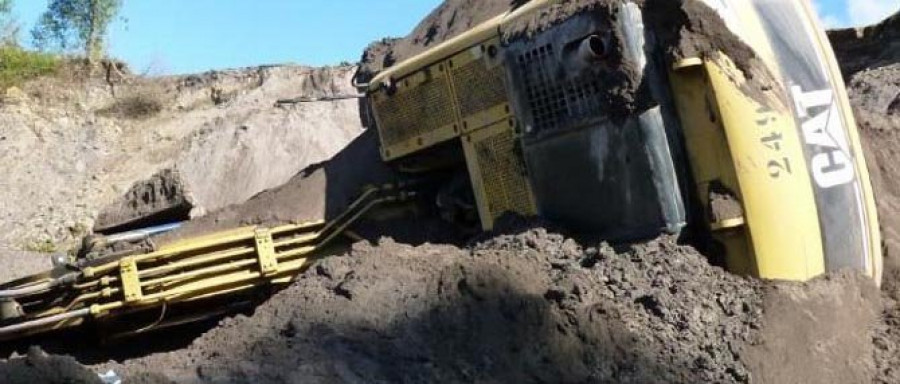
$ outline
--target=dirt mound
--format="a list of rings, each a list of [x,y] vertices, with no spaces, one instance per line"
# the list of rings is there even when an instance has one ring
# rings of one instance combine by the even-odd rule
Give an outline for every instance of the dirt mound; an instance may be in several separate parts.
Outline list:
[[[513,235],[499,236],[468,249],[440,245],[406,246],[385,238],[376,247],[359,242],[349,254],[324,260],[302,275],[296,283],[257,309],[253,316],[228,319],[183,350],[97,367],[121,372],[126,378],[152,370],[176,382],[341,382],[505,382],[550,383],[613,382],[621,383],[772,382],[771,378],[796,377],[799,382],[838,383],[870,381],[873,370],[871,336],[867,325],[874,320],[877,289],[863,278],[841,275],[805,284],[764,284],[734,276],[711,265],[697,252],[666,238],[616,251],[606,245],[588,247],[539,227]],[[799,359],[822,381],[808,381],[795,370]]]
[[[446,0],[433,11],[406,37],[397,39],[386,39],[373,43],[365,50],[362,58],[359,79],[365,81],[373,77],[376,73],[397,63],[412,57],[477,25],[509,10],[511,6],[517,0]]]
[[[7,384],[31,384],[35,383],[58,384],[103,384],[98,375],[77,363],[75,359],[70,357],[48,356],[37,348],[32,348],[25,357],[14,358],[0,363],[0,382]]]
[[[152,356],[111,367],[126,375],[147,370],[162,372],[174,381],[225,382],[252,380],[259,382],[414,382],[748,382],[750,375],[739,355],[762,322],[762,292],[760,284],[736,277],[710,266],[700,254],[665,239],[616,252],[610,247],[583,248],[574,241],[538,228],[493,239],[469,250],[446,246],[411,247],[384,240],[376,247],[360,243],[348,255],[325,260],[304,274],[298,282],[259,308],[253,316],[227,320],[185,350]]]
[[[834,48],[844,74],[848,78],[861,70],[889,65],[900,61],[900,13],[897,13],[880,24],[863,28],[853,28],[829,31],[828,35]]]
[[[878,289],[870,279],[856,274],[837,274],[802,284],[780,283],[767,285],[763,309],[765,320],[760,332],[759,344],[751,348],[742,356],[757,383],[871,383],[876,376],[876,346],[872,343],[881,310]]]
[[[175,222],[189,216],[193,206],[190,196],[187,192],[182,178],[179,173],[170,169],[166,169],[147,180],[137,183],[117,202],[107,207],[99,214],[94,227],[95,232],[118,231],[129,225],[139,228],[146,227],[141,222]]]
[[[900,187],[897,182],[900,178],[900,111],[900,64],[895,63],[886,66],[869,68],[856,73],[849,82],[849,90],[856,113],[876,195],[885,250],[883,286],[884,305],[883,320],[875,337],[876,361],[879,383],[891,383],[900,382],[900,332],[900,238]]]

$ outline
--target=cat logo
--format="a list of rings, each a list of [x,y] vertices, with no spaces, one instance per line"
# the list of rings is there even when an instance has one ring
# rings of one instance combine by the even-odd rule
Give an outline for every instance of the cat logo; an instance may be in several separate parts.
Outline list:
[[[849,144],[840,116],[840,111],[832,90],[828,89],[809,92],[805,92],[798,86],[793,86],[791,90],[795,103],[797,117],[803,121],[801,130],[806,144],[812,148],[813,154],[810,161],[810,166],[813,178],[819,187],[826,189],[848,184],[854,181],[856,177]]]

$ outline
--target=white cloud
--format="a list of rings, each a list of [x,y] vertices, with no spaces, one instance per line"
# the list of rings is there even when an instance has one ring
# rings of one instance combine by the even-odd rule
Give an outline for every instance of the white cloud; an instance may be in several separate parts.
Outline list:
[[[823,26],[827,29],[839,28],[844,26],[845,24],[844,22],[834,15],[825,14],[820,16]]]
[[[855,26],[864,26],[877,23],[900,10],[900,0],[846,0],[849,19],[850,23]]]
[[[846,27],[848,25],[846,14],[839,14],[829,13],[826,9],[827,7],[822,3],[827,0],[813,0],[814,7],[818,14],[823,26],[827,29],[840,28]]]

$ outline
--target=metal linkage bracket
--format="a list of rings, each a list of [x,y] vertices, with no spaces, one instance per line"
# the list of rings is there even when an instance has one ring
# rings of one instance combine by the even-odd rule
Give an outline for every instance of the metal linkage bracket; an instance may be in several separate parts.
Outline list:
[[[143,298],[143,296],[136,262],[133,257],[127,257],[120,260],[119,264],[121,279],[125,302],[130,303],[140,302]]]
[[[275,250],[274,243],[271,232],[267,229],[257,229],[255,232],[255,245],[259,263],[260,270],[263,276],[269,276],[278,272],[278,262]]]

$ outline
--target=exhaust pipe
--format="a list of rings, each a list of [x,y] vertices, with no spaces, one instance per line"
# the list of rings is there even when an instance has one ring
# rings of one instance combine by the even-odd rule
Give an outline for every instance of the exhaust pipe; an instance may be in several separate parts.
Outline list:
[[[609,43],[607,38],[594,34],[596,35],[591,35],[583,39],[579,45],[577,56],[583,64],[589,64],[606,58],[609,54]]]

